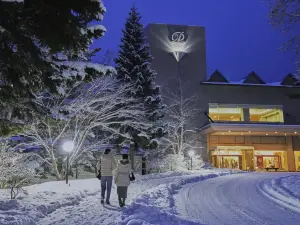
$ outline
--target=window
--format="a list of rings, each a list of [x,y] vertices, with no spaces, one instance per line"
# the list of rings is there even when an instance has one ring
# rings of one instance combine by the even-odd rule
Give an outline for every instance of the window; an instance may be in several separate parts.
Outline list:
[[[239,105],[229,104],[209,103],[209,117],[214,121],[220,121],[239,122],[243,122],[250,123],[248,122],[259,123],[283,123],[284,121],[282,106],[266,105],[249,105],[243,104]]]
[[[217,121],[242,121],[244,120],[243,115],[243,109],[238,107],[234,106],[225,107],[214,104],[209,104],[209,115],[212,120]]]
[[[250,121],[255,122],[284,122],[283,119],[283,113],[282,109],[276,109],[258,108],[251,108],[249,109]]]

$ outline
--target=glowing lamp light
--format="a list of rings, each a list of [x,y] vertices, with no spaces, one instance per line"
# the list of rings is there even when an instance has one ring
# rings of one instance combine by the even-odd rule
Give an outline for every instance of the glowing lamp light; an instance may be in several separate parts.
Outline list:
[[[62,148],[63,146],[63,150],[67,152],[71,152],[74,148],[74,142],[72,141],[67,141],[63,144]]]
[[[177,62],[178,62],[184,57],[185,53],[186,52],[173,51],[175,52],[172,52],[173,55]]]
[[[193,150],[190,150],[188,153],[189,156],[192,157],[193,157],[195,153],[194,152]]]

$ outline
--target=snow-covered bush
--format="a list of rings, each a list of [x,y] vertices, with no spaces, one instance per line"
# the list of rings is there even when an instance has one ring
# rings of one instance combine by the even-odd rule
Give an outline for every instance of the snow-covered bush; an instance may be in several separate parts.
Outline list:
[[[152,172],[156,171],[157,172],[180,171],[194,170],[198,170],[204,166],[204,163],[201,156],[199,155],[194,156],[192,160],[188,157],[186,157],[182,154],[178,155],[179,154],[168,154],[164,156],[154,156],[148,157],[148,159],[147,163],[148,167],[147,166],[148,171]],[[192,169],[191,166],[191,162],[192,164]]]
[[[27,157],[24,153],[18,152],[10,148],[8,140],[2,139],[0,142],[0,187],[6,189],[10,189],[10,198],[15,199],[21,191],[26,194],[23,187],[36,181],[38,177],[36,174],[34,169],[27,167],[24,162]]]

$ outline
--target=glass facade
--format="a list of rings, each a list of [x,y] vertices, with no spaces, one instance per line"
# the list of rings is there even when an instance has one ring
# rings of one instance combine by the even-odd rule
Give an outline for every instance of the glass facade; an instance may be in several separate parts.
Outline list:
[[[295,162],[296,170],[299,171],[300,171],[300,151],[296,151],[294,152],[295,158]]]
[[[281,170],[287,170],[287,156],[285,151],[255,151],[255,169],[258,170],[263,170],[267,168],[277,168]]]
[[[209,108],[209,115],[212,120],[217,121],[244,121],[243,114],[243,109],[238,107],[220,107],[217,105],[210,105]]]
[[[283,113],[282,109],[273,109],[255,108],[251,108],[249,109],[250,121],[255,122],[283,122]]]
[[[261,123],[284,123],[283,111],[281,107],[275,106],[249,105],[228,105],[213,103],[209,103],[209,117],[214,121],[244,122]]]
[[[226,168],[248,170],[259,170],[257,171],[268,169],[272,169],[272,168],[286,171],[288,169],[287,160],[287,155],[286,151],[273,151],[269,150],[263,151],[258,150],[242,149],[240,150],[216,150],[211,152],[211,159],[212,163],[215,167],[222,168]],[[300,151],[299,153],[299,171],[300,169]]]

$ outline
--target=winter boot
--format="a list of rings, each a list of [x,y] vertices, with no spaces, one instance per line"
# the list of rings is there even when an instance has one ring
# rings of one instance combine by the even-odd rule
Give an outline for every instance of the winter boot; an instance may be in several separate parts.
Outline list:
[[[123,207],[123,203],[121,198],[120,197],[118,198],[119,202],[119,206],[122,207]]]
[[[104,199],[101,199],[101,204],[104,205]]]
[[[108,200],[106,200],[106,204],[109,205],[110,205],[110,201]]]

